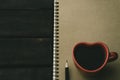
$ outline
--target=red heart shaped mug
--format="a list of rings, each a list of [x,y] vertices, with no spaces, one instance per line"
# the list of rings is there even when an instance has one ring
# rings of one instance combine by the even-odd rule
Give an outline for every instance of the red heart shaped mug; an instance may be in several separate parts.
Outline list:
[[[99,71],[104,68],[107,63],[110,62],[111,62],[117,59],[118,58],[118,54],[115,52],[110,52],[106,44],[102,42],[89,43],[87,42],[81,42],[77,44],[76,44],[73,49],[73,60],[78,69],[79,69],[86,73],[95,73]]]

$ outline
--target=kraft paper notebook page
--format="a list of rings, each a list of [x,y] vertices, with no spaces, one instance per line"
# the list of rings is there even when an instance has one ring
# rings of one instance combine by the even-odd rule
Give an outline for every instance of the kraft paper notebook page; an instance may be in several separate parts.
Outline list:
[[[114,62],[110,63],[108,63],[106,69],[104,70],[98,75],[94,77],[89,77],[82,75],[82,74],[75,66],[72,59],[72,52],[74,45],[80,42],[95,42],[100,41],[106,43],[110,49],[110,51],[115,51],[119,53],[120,53],[120,14],[120,0],[59,0],[59,7],[57,6],[55,7],[60,8],[55,10],[59,11],[57,13],[57,19],[56,26],[57,30],[55,31],[59,32],[56,34],[57,40],[55,40],[56,42],[57,47],[56,51],[58,64],[57,67],[56,72],[57,70],[57,79],[60,80],[64,80],[65,78],[65,74],[64,70],[65,66],[65,62],[67,59],[69,63],[70,73],[70,79],[73,80],[119,80],[120,78],[119,73],[120,75],[120,61],[119,57],[118,60]]]

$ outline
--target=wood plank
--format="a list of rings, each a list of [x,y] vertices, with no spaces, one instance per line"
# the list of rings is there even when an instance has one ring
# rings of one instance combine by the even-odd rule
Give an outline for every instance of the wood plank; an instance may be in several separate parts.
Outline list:
[[[0,39],[0,65],[1,69],[3,67],[32,67],[47,66],[52,66],[53,48],[52,39],[48,38],[44,39],[40,38],[7,38],[9,39],[5,38],[1,38],[3,39]]]
[[[0,9],[28,9],[41,8],[53,8],[53,0],[0,0]]]
[[[0,80],[52,80],[52,67],[44,67],[40,68],[6,68],[0,69]]]
[[[52,37],[53,33],[53,10],[9,10],[11,11],[7,10],[0,10],[0,37],[6,37],[15,36],[19,37],[17,36],[22,37]]]

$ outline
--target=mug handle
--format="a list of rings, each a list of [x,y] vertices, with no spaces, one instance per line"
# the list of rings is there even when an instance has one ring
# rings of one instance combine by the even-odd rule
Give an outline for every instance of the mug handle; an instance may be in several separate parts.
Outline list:
[[[110,53],[108,61],[109,62],[115,61],[118,57],[118,54],[115,52],[110,52]]]

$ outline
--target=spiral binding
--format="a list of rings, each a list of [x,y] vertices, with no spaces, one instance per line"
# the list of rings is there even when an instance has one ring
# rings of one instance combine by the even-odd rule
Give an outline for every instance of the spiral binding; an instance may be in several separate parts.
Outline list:
[[[59,70],[58,72],[59,68],[59,41],[58,43],[59,39],[59,2],[56,0],[54,2],[54,34],[53,38],[54,36],[53,42],[54,40],[53,45],[54,43],[53,48],[53,80],[59,80]]]

